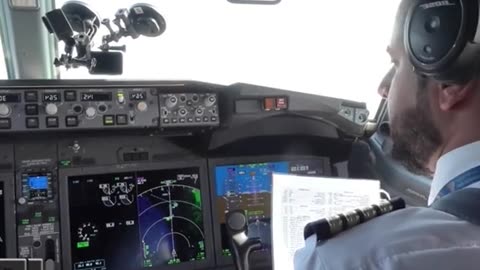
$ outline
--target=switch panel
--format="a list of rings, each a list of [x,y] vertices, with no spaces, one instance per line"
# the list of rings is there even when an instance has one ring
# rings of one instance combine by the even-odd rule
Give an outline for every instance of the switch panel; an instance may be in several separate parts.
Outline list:
[[[220,122],[218,110],[218,99],[216,94],[212,93],[182,93],[176,94],[171,93],[169,94],[164,94],[160,95],[160,109],[161,121],[160,126],[164,128],[173,127],[201,127],[218,126]]]
[[[56,130],[101,129],[131,129],[158,128],[159,112],[157,89],[151,88],[77,88],[73,89],[0,89],[0,133],[21,131],[27,132],[47,130],[52,131]]]

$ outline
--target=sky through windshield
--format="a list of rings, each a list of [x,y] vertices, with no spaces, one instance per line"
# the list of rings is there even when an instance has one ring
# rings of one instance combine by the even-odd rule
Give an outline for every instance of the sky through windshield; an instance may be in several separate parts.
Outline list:
[[[359,1],[283,0],[279,5],[269,6],[231,4],[226,0],[158,0],[150,1],[166,19],[167,29],[162,36],[155,38],[141,37],[134,41],[129,38],[119,43],[128,45],[124,60],[124,74],[120,76],[92,76],[84,69],[67,71],[60,69],[62,78],[153,79],[157,80],[180,79],[195,80],[223,84],[242,82],[366,102],[373,118],[381,99],[376,92],[377,86],[390,65],[390,60],[385,50],[389,41],[398,0],[381,0]],[[118,8],[127,8],[138,1],[127,0],[107,1],[85,1],[103,18],[107,17],[111,19]],[[105,31],[95,37],[98,46]],[[66,0],[56,0],[57,7],[61,7]]]
[[[6,62],[2,45],[1,35],[0,37],[0,80],[7,79],[8,77],[7,71],[6,68]]]

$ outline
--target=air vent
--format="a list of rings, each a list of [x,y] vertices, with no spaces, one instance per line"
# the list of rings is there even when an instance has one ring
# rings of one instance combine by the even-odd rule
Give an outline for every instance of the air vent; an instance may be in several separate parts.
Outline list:
[[[94,165],[96,164],[96,160],[93,158],[83,158],[79,156],[74,156],[72,162],[76,165]]]
[[[144,161],[148,161],[149,159],[149,153],[147,152],[131,152],[127,153],[124,153],[123,155],[123,159],[125,162]]]
[[[382,122],[379,126],[378,131],[381,135],[386,136],[390,136],[390,124],[387,122]]]

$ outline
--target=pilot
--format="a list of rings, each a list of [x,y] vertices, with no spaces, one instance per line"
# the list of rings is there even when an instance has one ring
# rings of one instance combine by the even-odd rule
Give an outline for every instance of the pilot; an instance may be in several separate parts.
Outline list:
[[[418,5],[419,0],[402,0],[396,15],[393,36],[387,50],[391,57],[393,66],[380,85],[379,92],[387,101],[391,126],[392,156],[412,172],[433,177],[428,203],[430,205],[447,194],[468,188],[480,188],[480,57],[474,67],[463,74],[465,78],[459,82],[446,82],[420,72],[415,68],[404,44],[404,28],[408,11],[412,5]],[[480,227],[450,214],[427,207],[411,207],[384,215],[357,226],[325,241],[317,241],[315,234],[305,240],[305,247],[295,252],[294,265],[296,270],[309,269],[437,269],[480,269]],[[433,5],[455,5],[451,1],[426,1]],[[458,179],[468,174],[471,180],[452,184],[452,180]]]

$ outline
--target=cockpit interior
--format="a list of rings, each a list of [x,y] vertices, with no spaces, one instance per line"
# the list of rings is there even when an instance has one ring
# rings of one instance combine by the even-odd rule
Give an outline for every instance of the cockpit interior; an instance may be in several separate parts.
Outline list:
[[[392,196],[402,196],[410,206],[426,205],[429,187],[429,179],[408,172],[391,158],[388,113],[377,89],[390,64],[385,50],[398,1],[373,0],[368,3],[358,1],[234,0],[200,1],[193,0],[129,1],[4,0],[0,4],[0,257],[0,269],[92,270],[189,269],[235,269],[225,217],[230,210],[243,209],[247,218],[248,236],[260,238],[262,247],[249,256],[251,269],[272,269],[271,204],[272,173],[357,179],[380,179],[382,188]],[[372,7],[383,10],[379,14],[369,15]]]

